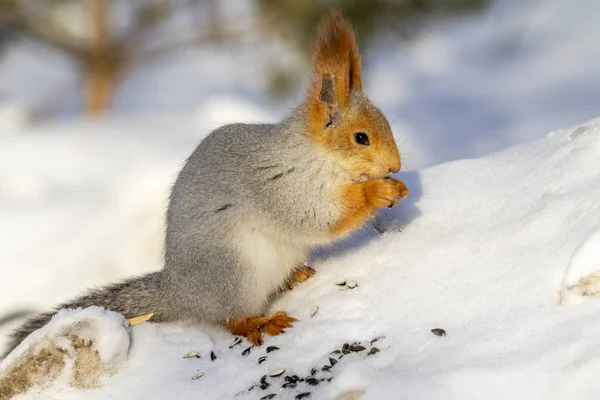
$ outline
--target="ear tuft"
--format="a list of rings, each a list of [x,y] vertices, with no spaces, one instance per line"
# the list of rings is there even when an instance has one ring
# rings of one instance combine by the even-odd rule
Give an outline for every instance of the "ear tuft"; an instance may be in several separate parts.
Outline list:
[[[319,25],[317,39],[313,47],[313,65],[315,73],[315,80],[313,90],[313,96],[322,101],[334,101],[344,107],[349,99],[350,90],[354,88],[361,89],[361,75],[360,56],[354,31],[350,24],[343,16],[340,11],[334,9]]]

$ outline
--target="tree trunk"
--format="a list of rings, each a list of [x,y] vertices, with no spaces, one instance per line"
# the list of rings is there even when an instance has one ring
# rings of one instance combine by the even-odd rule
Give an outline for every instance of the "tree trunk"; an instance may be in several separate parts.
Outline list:
[[[109,107],[117,84],[118,76],[118,70],[117,63],[113,62],[105,58],[95,59],[85,64],[86,94],[85,104],[87,113],[93,115],[102,115]]]
[[[90,9],[90,21],[92,25],[93,41],[93,46],[91,55],[86,61],[86,110],[88,114],[98,115],[103,113],[109,106],[116,83],[117,65],[114,58],[109,49],[110,45],[110,31],[107,0],[89,0]]]

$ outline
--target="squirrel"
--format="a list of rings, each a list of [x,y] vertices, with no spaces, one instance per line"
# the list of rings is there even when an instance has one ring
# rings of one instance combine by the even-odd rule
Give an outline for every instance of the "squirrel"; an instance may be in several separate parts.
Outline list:
[[[281,310],[272,315],[263,315],[270,299],[283,288],[289,288],[292,282],[302,282],[316,272],[304,264],[312,248],[329,244],[356,231],[382,207],[392,207],[409,192],[404,183],[387,175],[400,172],[401,157],[387,119],[362,91],[360,56],[354,30],[341,12],[334,10],[318,24],[317,38],[312,48],[313,78],[303,101],[279,124],[230,124],[214,130],[195,149],[179,173],[171,192],[167,214],[164,262],[162,270],[94,290],[47,313],[32,317],[12,334],[9,350],[14,349],[28,334],[47,324],[58,309],[100,306],[129,318],[152,313],[152,322],[171,322],[191,325],[203,323],[219,324],[235,335],[245,336],[254,346],[263,344],[263,334],[278,335],[297,320]]]

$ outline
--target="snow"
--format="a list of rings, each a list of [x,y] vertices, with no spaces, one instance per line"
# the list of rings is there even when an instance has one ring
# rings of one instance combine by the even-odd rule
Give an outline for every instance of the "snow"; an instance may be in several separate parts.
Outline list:
[[[600,122],[592,121],[575,128],[556,131],[539,140],[478,159],[451,162],[417,172],[399,173],[412,193],[394,209],[381,211],[377,220],[384,233],[368,227],[350,239],[318,252],[312,262],[318,273],[308,281],[276,300],[271,311],[283,309],[300,320],[291,330],[242,356],[248,342],[229,348],[234,337],[218,327],[207,326],[194,328],[148,323],[131,328],[131,347],[122,367],[99,388],[83,390],[57,384],[17,397],[55,399],[150,398],[185,398],[199,394],[207,398],[259,398],[271,392],[285,399],[310,390],[315,398],[341,398],[352,393],[366,399],[393,398],[498,398],[596,398],[600,390],[595,371],[599,369],[600,300],[560,302],[561,290],[587,274],[598,274],[598,232],[600,228]],[[146,269],[159,268],[161,215],[167,190],[181,161],[202,136],[193,121],[183,129],[167,128],[175,122],[157,119],[142,128],[130,120],[106,122],[104,126],[88,121],[45,127],[59,151],[41,151],[48,146],[34,130],[18,137],[21,146],[27,145],[46,177],[38,179],[43,193],[28,200],[46,199],[46,232],[37,233],[48,239],[61,224],[67,233],[49,247],[30,236],[40,222],[17,214],[20,227],[2,225],[3,242],[23,247],[13,255],[6,244],[1,254],[23,264],[6,270],[2,299],[5,312],[28,299],[40,309],[102,280],[110,281]],[[104,148],[111,157],[81,155],[80,176],[63,175],[60,163],[74,141],[74,130],[87,132],[77,137],[78,149]],[[328,372],[320,370],[335,349],[352,342],[362,342],[368,350],[346,355]],[[296,388],[280,389],[285,375],[307,377],[313,367],[318,368],[317,378],[335,377],[314,387],[301,382]],[[78,186],[82,180],[99,183],[67,198],[52,198],[52,185]],[[281,378],[267,378],[270,388],[249,390],[263,375],[281,368],[287,370]],[[105,262],[123,260],[122,251],[133,264],[99,272]],[[64,253],[78,250],[66,266],[60,258],[47,257],[60,247]],[[4,213],[16,212],[24,204],[2,199]],[[105,163],[104,179],[85,179],[86,174],[93,175],[98,163]],[[271,344],[280,348],[259,365],[257,360]],[[359,282],[354,290],[333,284],[339,280]],[[367,356],[372,338],[386,336],[373,344],[382,351]],[[15,148],[2,147],[0,161],[16,152]],[[137,258],[146,260],[156,257],[156,262],[141,267],[134,262]],[[445,328],[447,335],[439,338],[429,331],[434,328]],[[132,161],[120,154],[140,149]],[[32,167],[21,172],[31,177],[41,169]],[[198,352],[200,358],[183,359],[190,350]],[[158,234],[147,243],[144,231]],[[160,129],[169,133],[169,140],[161,140]],[[308,315],[315,304],[320,308],[312,318]],[[61,203],[67,210],[51,211]],[[214,351],[218,358],[211,362],[209,352]],[[26,158],[20,166],[31,165]]]
[[[63,313],[0,364],[3,369],[38,346],[56,342],[57,334],[83,320],[91,321],[91,330],[79,332],[94,343],[104,361],[116,360],[96,389],[71,388],[65,371],[56,382],[21,395],[18,399],[191,398],[228,398],[257,399],[271,392],[284,399],[309,390],[313,398],[502,399],[596,399],[599,394],[600,274],[600,120],[594,120],[574,128],[547,132],[598,116],[600,48],[592,38],[600,34],[597,18],[600,2],[553,0],[544,2],[498,2],[481,17],[429,28],[411,44],[383,43],[364,55],[365,90],[391,120],[403,157],[402,178],[412,193],[394,209],[380,212],[375,230],[371,225],[347,240],[317,252],[312,263],[319,273],[273,303],[272,311],[283,309],[300,320],[293,329],[242,356],[249,343],[229,348],[234,338],[216,326],[187,327],[146,323],[127,329],[121,316],[95,309]],[[7,48],[0,62],[0,346],[17,319],[5,323],[4,316],[43,311],[90,288],[161,267],[164,214],[169,188],[186,157],[209,131],[228,122],[276,121],[295,99],[271,104],[266,100],[263,70],[277,62],[303,68],[300,61],[279,49],[265,49],[262,42],[250,37],[238,46],[195,49],[135,68],[123,78],[112,115],[102,120],[75,119],[78,79],[69,61],[51,52],[36,53],[23,46]],[[346,355],[329,372],[321,371],[332,351],[359,340],[368,350]],[[335,377],[312,388],[303,382],[295,388],[280,389],[285,375],[307,376],[315,366],[318,378]],[[270,388],[248,390],[265,374],[281,368],[287,370],[281,378],[268,378]],[[332,283],[339,280],[359,282],[355,289],[341,288]],[[367,356],[371,340],[380,336],[377,354]],[[281,347],[259,364],[269,345]],[[447,330],[444,338],[431,334],[434,327]],[[197,351],[201,358],[182,359],[189,351]],[[309,316],[312,306],[320,307],[314,317]],[[36,117],[54,117],[37,124]]]

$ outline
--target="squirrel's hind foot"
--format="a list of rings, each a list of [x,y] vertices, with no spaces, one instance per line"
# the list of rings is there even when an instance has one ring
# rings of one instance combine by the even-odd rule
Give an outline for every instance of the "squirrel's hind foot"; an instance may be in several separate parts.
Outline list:
[[[298,320],[289,316],[283,311],[279,311],[271,316],[263,317],[253,317],[238,319],[232,319],[227,325],[228,330],[233,334],[246,337],[252,343],[257,346],[263,345],[263,333],[273,336],[281,334],[285,328],[291,327],[293,323]]]

